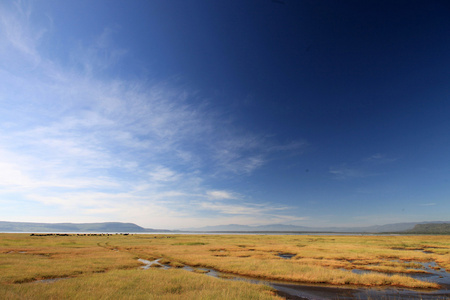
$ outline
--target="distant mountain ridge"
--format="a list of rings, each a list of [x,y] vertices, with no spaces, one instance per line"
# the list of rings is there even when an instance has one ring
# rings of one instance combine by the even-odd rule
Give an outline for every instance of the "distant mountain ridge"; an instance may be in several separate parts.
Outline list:
[[[445,223],[433,224],[435,223],[427,224],[418,224],[414,226],[415,227],[407,231],[408,233],[417,234],[450,234],[450,221],[449,223]]]
[[[110,222],[96,223],[43,223],[21,222],[12,222],[0,221],[0,232],[48,232],[52,233],[75,232],[110,233],[134,233],[157,232],[171,232],[175,233],[190,232],[269,232],[302,232],[347,233],[395,233],[418,234],[450,234],[450,221],[397,223],[393,224],[379,225],[360,227],[313,227],[290,225],[276,224],[256,226],[232,224],[227,225],[209,226],[197,228],[187,228],[180,230],[152,229],[144,228],[133,223]]]
[[[412,230],[417,224],[429,224],[450,223],[448,222],[437,221],[439,222],[421,222],[399,223],[390,224],[359,227],[313,227],[290,225],[277,224],[256,226],[242,225],[234,224],[211,226],[196,228],[192,228],[182,229],[182,231],[215,232],[326,232],[371,233],[396,232],[402,232]]]
[[[146,229],[133,223],[110,222],[96,223],[42,223],[20,222],[10,222],[0,221],[0,232],[102,232],[115,233],[144,232],[167,231],[165,230]]]

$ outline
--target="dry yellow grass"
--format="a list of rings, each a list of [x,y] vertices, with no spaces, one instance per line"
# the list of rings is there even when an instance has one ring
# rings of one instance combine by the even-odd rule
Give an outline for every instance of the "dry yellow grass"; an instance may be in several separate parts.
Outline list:
[[[146,242],[142,243],[152,255],[193,266],[201,266],[215,269],[224,272],[246,276],[277,280],[283,280],[308,283],[326,283],[338,285],[346,284],[368,286],[393,286],[419,288],[438,288],[436,284],[413,279],[402,274],[424,272],[421,265],[413,262],[435,261],[443,267],[448,267],[448,253],[443,253],[442,249],[450,249],[450,241],[444,242],[442,237],[424,236],[292,236],[222,235],[173,235],[168,238],[164,236],[136,236]],[[349,271],[353,269],[368,270],[389,273],[390,275],[376,273],[359,275]],[[418,251],[440,246],[440,253],[426,253]],[[289,260],[278,257],[279,253],[288,253],[296,255]],[[136,246],[132,247],[128,246],[128,251],[137,250],[142,251],[142,247]]]
[[[99,273],[114,269],[119,269],[136,268],[141,264],[129,253],[116,251],[103,247],[99,247],[95,241],[80,237],[76,239],[62,239],[59,237],[45,238],[39,237],[28,237],[30,243],[24,244],[24,239],[25,235],[15,235],[17,243],[21,247],[15,247],[10,243],[6,246],[0,246],[0,283],[15,283],[26,282],[43,279],[66,277],[75,276],[86,273]],[[5,245],[5,239],[1,239],[2,244]],[[13,241],[10,237],[9,242]]]
[[[171,270],[150,269],[148,270],[115,270],[101,274],[83,275],[75,278],[48,283],[31,283],[16,285],[3,285],[0,289],[0,299],[10,300],[58,299],[174,299],[243,299],[282,300],[267,286],[251,284],[243,282],[226,281],[202,275],[175,269]]]
[[[34,237],[24,234],[0,234],[0,271],[1,299],[24,299],[37,293],[41,295],[41,285],[27,282],[39,279],[67,277],[72,278],[45,285],[50,298],[61,298],[58,289],[68,289],[72,296],[85,293],[79,286],[88,282],[96,282],[107,296],[109,288],[124,295],[131,291],[127,288],[144,289],[136,294],[145,298],[150,292],[136,282],[142,275],[147,281],[157,280],[153,275],[184,278],[186,284],[207,276],[191,273],[181,270],[162,270],[155,268],[144,271],[139,270],[137,258],[152,260],[158,258],[176,268],[185,265],[212,268],[227,274],[234,274],[259,278],[307,283],[323,283],[335,285],[376,286],[389,286],[415,288],[438,288],[436,284],[413,279],[402,274],[424,271],[418,262],[434,262],[450,271],[450,239],[444,236],[336,236],[268,235],[149,235],[109,236],[68,236]],[[169,289],[161,294],[163,299],[191,296],[202,300],[217,294],[203,294],[182,284],[180,288]],[[239,292],[231,290],[238,288],[234,283],[225,281],[221,284],[230,288],[222,291],[222,295]],[[385,272],[391,275],[379,273],[354,274],[351,269]],[[258,288],[250,293],[272,297],[267,290]],[[126,285],[114,283],[118,277],[131,278]],[[251,295],[228,294],[241,299],[251,299]],[[290,260],[279,257],[280,253],[294,255]],[[203,285],[216,284],[213,278],[207,278]],[[164,289],[164,284],[159,280],[160,287],[155,286],[155,290]]]

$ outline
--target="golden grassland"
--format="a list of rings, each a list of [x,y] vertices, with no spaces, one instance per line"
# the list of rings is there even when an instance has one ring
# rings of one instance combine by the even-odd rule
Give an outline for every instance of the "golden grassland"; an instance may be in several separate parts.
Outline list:
[[[67,280],[61,280],[51,283],[29,283],[17,285],[7,285],[0,286],[0,299],[7,299],[259,299],[268,300],[281,299],[267,286],[235,281],[225,281],[203,275],[177,269],[165,270],[153,268],[148,270],[112,270],[106,273],[98,273],[87,276],[83,275]]]
[[[163,299],[180,298],[212,299],[217,298],[250,299],[272,299],[276,297],[268,288],[243,282],[227,281],[177,269],[185,265],[215,269],[224,273],[267,279],[316,284],[323,283],[335,285],[376,286],[388,286],[414,288],[439,288],[437,284],[411,278],[405,275],[412,273],[425,272],[420,263],[435,262],[450,272],[450,238],[446,236],[324,236],[290,235],[158,235],[144,234],[140,235],[82,236],[31,236],[27,234],[0,234],[0,299],[9,299],[46,298],[110,298],[115,297],[135,299],[154,297]],[[140,271],[138,257],[149,260],[161,258],[161,263],[172,265],[175,269],[165,270],[154,268]],[[47,283],[33,282],[37,280],[67,277],[71,279]],[[364,274],[354,274],[351,269],[374,271]],[[290,260],[279,257],[280,253],[294,255]]]
[[[120,251],[114,247],[108,246],[110,242],[125,245],[131,241],[135,246],[144,241],[136,236],[67,236],[31,237],[27,234],[0,234],[0,299],[182,299],[283,299],[275,295],[274,290],[266,286],[234,281],[226,281],[178,269],[164,270],[153,268],[146,270],[140,269],[141,264],[134,253],[126,251]],[[152,253],[141,253],[143,258],[152,258]],[[38,281],[53,278],[58,280],[48,283]],[[170,262],[176,267],[181,267],[180,263]],[[144,250],[147,243],[142,243]]]

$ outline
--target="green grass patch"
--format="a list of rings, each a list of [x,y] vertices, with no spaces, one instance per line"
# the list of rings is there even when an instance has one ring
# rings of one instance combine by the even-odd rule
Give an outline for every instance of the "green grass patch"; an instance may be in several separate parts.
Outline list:
[[[186,245],[190,246],[203,245],[207,245],[207,243],[199,242],[182,242],[178,243],[175,243],[171,245]]]

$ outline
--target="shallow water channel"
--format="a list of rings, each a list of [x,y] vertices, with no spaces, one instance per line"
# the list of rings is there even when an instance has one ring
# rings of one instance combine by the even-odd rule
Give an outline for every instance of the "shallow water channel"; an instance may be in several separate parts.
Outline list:
[[[287,299],[307,299],[311,300],[332,299],[431,299],[450,299],[450,274],[442,269],[439,270],[431,269],[437,265],[433,263],[427,263],[423,266],[428,273],[410,275],[415,278],[435,282],[441,285],[442,289],[430,291],[395,288],[366,288],[356,287],[352,288],[348,287],[345,288],[319,284],[315,285],[306,285],[289,282],[264,280],[260,279],[219,272],[213,269],[205,268],[195,268],[188,266],[180,268],[189,271],[202,273],[208,276],[229,280],[238,280],[252,283],[269,285],[276,290],[279,294]],[[154,267],[168,269],[173,268],[169,265],[161,264],[159,259],[151,261],[140,259],[138,260],[145,265],[140,268],[147,269]],[[290,259],[289,255],[279,254],[279,256],[286,259]]]

